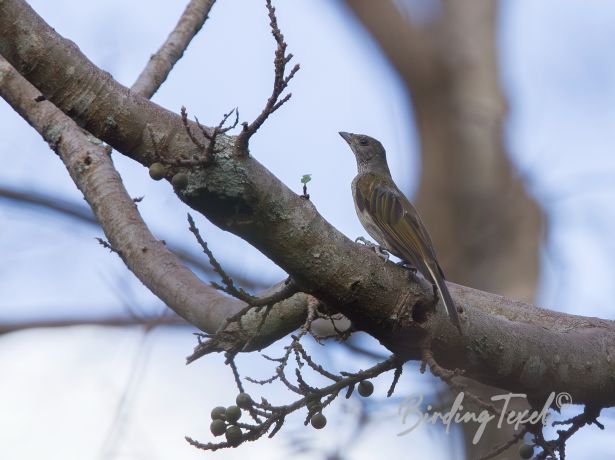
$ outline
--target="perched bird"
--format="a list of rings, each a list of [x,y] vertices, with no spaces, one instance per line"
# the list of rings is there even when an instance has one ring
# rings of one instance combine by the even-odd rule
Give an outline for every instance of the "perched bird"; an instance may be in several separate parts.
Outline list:
[[[385,249],[417,269],[434,287],[434,295],[437,287],[451,321],[462,334],[460,319],[445,282],[443,271],[438,263],[430,237],[415,208],[398,188],[392,179],[386,159],[385,149],[379,141],[369,136],[344,132],[340,132],[341,137],[348,143],[356,158],[358,173],[351,184],[356,209],[360,222],[370,235]]]

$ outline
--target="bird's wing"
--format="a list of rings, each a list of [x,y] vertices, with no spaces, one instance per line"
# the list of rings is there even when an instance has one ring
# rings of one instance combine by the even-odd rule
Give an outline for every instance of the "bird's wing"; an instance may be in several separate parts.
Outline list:
[[[436,284],[449,317],[455,326],[462,332],[460,321],[458,314],[445,282],[443,272],[436,258],[432,243],[426,229],[414,207],[388,178],[368,173],[359,178],[356,183],[355,199],[358,210],[367,215],[380,230],[384,244],[396,255],[416,267],[426,279]]]
[[[427,260],[437,263],[430,238],[414,207],[397,188],[397,187],[388,180],[377,175],[368,173],[357,179],[355,197],[358,210],[366,214],[382,232],[383,242],[395,255],[412,264],[426,277],[430,279],[432,276],[426,264]],[[438,271],[441,271],[438,265]]]

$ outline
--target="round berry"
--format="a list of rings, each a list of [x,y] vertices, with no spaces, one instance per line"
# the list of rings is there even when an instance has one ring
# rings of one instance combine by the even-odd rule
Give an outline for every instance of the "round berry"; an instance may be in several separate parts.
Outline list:
[[[151,178],[157,181],[162,179],[165,177],[166,171],[166,167],[162,164],[157,162],[152,164],[151,164],[149,168],[149,174]]]
[[[188,176],[184,173],[178,173],[173,176],[171,181],[173,186],[178,189],[183,189],[187,187],[188,183]]]
[[[243,409],[247,409],[252,406],[253,402],[251,396],[247,393],[240,393],[236,398],[236,405],[241,408]]]
[[[529,459],[533,456],[534,450],[533,446],[528,444],[522,444],[519,448],[519,456],[523,459]]]
[[[359,383],[358,388],[358,392],[361,396],[366,397],[370,396],[373,392],[374,388],[373,384],[370,381],[364,380]]]
[[[240,427],[233,425],[234,426],[229,426],[226,430],[225,435],[228,442],[230,444],[233,446],[236,446],[241,442],[242,438],[242,432]]]
[[[313,427],[317,429],[321,429],[325,427],[327,420],[325,416],[321,413],[320,412],[316,414],[315,414],[311,417],[310,422]]]
[[[226,408],[222,406],[218,406],[211,410],[211,416],[212,420],[218,419],[223,421],[226,419],[225,414]]]
[[[240,419],[241,415],[241,410],[239,407],[235,406],[228,406],[230,407],[226,408],[225,414],[226,420],[230,423],[234,423],[238,421]]]
[[[224,421],[220,419],[215,419],[211,422],[210,426],[210,430],[214,436],[220,436],[224,434],[226,430],[226,425]]]

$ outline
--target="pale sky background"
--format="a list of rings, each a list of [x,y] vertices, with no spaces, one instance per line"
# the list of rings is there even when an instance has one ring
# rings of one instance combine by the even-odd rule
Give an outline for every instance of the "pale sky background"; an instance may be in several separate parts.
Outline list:
[[[0,337],[0,459],[108,459],[113,460],[189,458],[233,459],[243,457],[287,458],[300,435],[328,451],[351,434],[358,401],[338,402],[327,413],[329,425],[319,432],[299,429],[303,414],[290,421],[274,440],[265,439],[230,450],[205,454],[188,446],[183,435],[209,442],[209,409],[233,402],[235,392],[231,374],[215,356],[186,367],[183,363],[195,342],[188,329],[157,330],[145,337],[141,330],[83,327],[61,330],[31,330]],[[548,224],[545,230],[542,279],[538,302],[548,308],[610,319],[615,318],[615,238],[615,55],[615,3],[593,3],[520,0],[502,3],[500,38],[502,79],[511,106],[506,138],[515,163],[534,197],[543,205]],[[367,35],[354,23],[336,0],[299,0],[277,3],[279,24],[301,70],[291,84],[292,100],[272,116],[251,142],[252,154],[294,190],[301,191],[300,176],[310,172],[309,194],[322,215],[351,238],[364,234],[354,212],[349,186],[355,171],[354,158],[336,132],[343,130],[370,134],[384,142],[395,179],[411,195],[421,168],[416,158],[417,142],[400,83]],[[161,311],[162,305],[123,266],[119,259],[100,247],[93,238],[101,234],[73,221],[0,200],[0,321],[125,313],[127,305],[138,311]],[[271,90],[274,43],[262,1],[218,0],[204,28],[153,100],[176,113],[183,104],[204,123],[213,124],[228,110],[238,105],[242,121],[258,115]],[[74,41],[91,60],[128,87],[175,24],[185,4],[181,2],[37,0],[30,3],[57,32]],[[31,188],[78,202],[83,201],[62,164],[38,136],[4,101],[0,101],[0,185]],[[436,459],[451,459],[456,437],[423,427],[403,438],[395,435],[404,428],[396,412],[398,404],[377,404],[376,421],[345,453],[350,458],[403,458],[410,452]],[[131,196],[146,196],[139,209],[157,236],[199,250],[186,228],[186,207],[175,198],[168,183],[151,181],[145,168],[115,153],[114,158]],[[195,216],[205,238],[226,267],[267,283],[278,282],[285,274],[247,243]],[[613,409],[601,418],[607,429],[584,428],[568,445],[569,458],[607,458],[615,449]],[[312,347],[318,358],[334,369],[367,367],[369,362],[336,349]],[[433,390],[433,381],[408,367],[397,393],[400,398]],[[267,362],[250,357],[241,361],[243,374],[264,377],[274,370]],[[392,376],[386,374],[376,381],[376,395],[384,396]],[[261,391],[270,399],[284,400],[284,393],[278,385]],[[278,355],[284,340],[267,353]],[[321,458],[312,452],[296,458]]]

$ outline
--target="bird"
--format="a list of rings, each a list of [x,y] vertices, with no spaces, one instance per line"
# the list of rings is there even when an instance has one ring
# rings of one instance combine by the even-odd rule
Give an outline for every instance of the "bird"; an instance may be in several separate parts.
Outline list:
[[[339,132],[340,136],[348,143],[356,158],[358,173],[351,183],[356,212],[361,223],[368,233],[385,250],[416,268],[432,284],[435,296],[437,287],[449,318],[453,325],[463,334],[460,318],[445,281],[444,273],[438,262],[430,236],[417,211],[393,181],[386,159],[386,152],[381,142],[367,135],[344,132]]]

